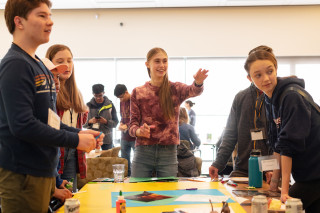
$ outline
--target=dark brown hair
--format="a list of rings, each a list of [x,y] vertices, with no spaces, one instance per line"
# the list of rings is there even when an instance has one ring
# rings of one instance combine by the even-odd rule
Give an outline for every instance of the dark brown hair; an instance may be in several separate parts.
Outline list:
[[[180,108],[179,121],[179,125],[181,125],[185,123],[188,123],[189,119],[187,112],[188,111],[184,108],[182,107]]]
[[[262,45],[253,49],[249,52],[248,57],[246,60],[244,67],[248,74],[249,76],[250,67],[252,63],[258,60],[267,60],[271,61],[274,65],[277,70],[277,61],[273,52],[272,48],[269,47],[264,45]]]
[[[83,100],[83,98],[76,84],[74,71],[74,67],[71,75],[68,79],[65,80],[64,84],[62,84],[61,83],[59,92],[57,96],[57,109],[64,110],[73,109],[78,113],[85,112],[86,110],[86,106]],[[59,44],[57,44],[52,46],[47,50],[46,57],[47,58],[52,61],[52,60],[57,53],[64,50],[68,50],[71,54],[73,58],[73,55],[70,49],[70,48],[65,45]]]
[[[7,28],[12,35],[15,30],[14,16],[18,16],[27,19],[28,14],[34,9],[40,6],[41,3],[45,3],[50,9],[52,5],[52,4],[50,0],[8,0],[5,7],[5,11],[4,15],[6,22]]]
[[[194,107],[192,106],[196,104],[192,102],[193,101],[187,100],[186,102],[190,107]]]
[[[166,73],[163,79],[162,83],[160,87],[159,93],[160,105],[162,109],[165,119],[169,120],[173,118],[174,116],[174,108],[173,101],[171,95],[171,91],[170,84],[168,78],[168,73]],[[147,56],[147,60],[148,62],[151,60],[153,56],[160,52],[164,53],[167,57],[167,53],[161,48],[155,47],[157,48],[153,48],[148,52]],[[151,77],[150,70],[151,69],[147,68],[149,76],[150,77]]]

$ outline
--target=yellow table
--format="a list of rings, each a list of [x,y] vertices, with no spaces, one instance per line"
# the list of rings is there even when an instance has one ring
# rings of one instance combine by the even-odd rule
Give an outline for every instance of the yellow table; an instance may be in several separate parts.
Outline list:
[[[141,183],[107,183],[87,184],[73,197],[80,200],[80,213],[109,213],[116,212],[116,208],[112,208],[111,201],[111,192],[118,192],[121,190],[125,192],[136,191],[154,191],[173,190],[190,188],[207,189],[217,189],[226,195],[230,196],[234,200],[235,200],[225,187],[224,185],[219,182],[145,182]],[[205,204],[172,205],[161,206],[127,207],[127,212],[132,213],[143,213],[145,212],[160,213],[164,211],[172,211],[176,208],[187,208],[187,207],[191,208],[210,205],[209,202]],[[228,203],[236,213],[245,213],[246,211],[241,207],[239,203]],[[223,205],[220,203],[214,203],[213,206],[217,207],[221,207]],[[56,212],[60,213],[64,212],[64,207],[62,207]]]

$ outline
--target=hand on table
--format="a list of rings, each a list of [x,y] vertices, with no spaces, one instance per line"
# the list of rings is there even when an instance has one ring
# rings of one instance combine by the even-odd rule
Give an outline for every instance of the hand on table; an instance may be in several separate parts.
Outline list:
[[[212,166],[210,166],[209,169],[209,174],[212,180],[214,179],[218,179],[218,169],[216,167]]]
[[[288,200],[286,199],[293,198],[288,195],[289,194],[283,193],[281,193],[281,195],[280,199],[282,203],[284,203]]]
[[[65,200],[65,199],[70,198],[72,198],[72,193],[67,189],[61,189],[55,188],[55,193],[54,191],[53,197],[57,198],[62,202],[66,201]]]
[[[270,184],[273,173],[274,172],[268,171],[265,173],[266,179],[266,183],[269,184]]]

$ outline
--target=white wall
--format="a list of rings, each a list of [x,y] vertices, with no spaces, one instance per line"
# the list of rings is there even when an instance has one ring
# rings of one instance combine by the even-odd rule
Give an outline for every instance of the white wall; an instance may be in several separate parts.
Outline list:
[[[169,56],[245,56],[250,49],[261,44],[269,45],[274,48],[276,56],[320,56],[320,6],[272,6],[270,7],[219,7],[197,8],[111,9],[83,10],[53,10],[54,27],[50,43],[44,45],[39,48],[37,54],[42,58],[49,46],[56,43],[62,43],[70,46],[76,58],[109,57],[144,57],[149,49],[155,46],[160,46],[167,50]],[[7,30],[4,19],[4,10],[0,10],[0,59],[6,53],[12,39]],[[123,22],[123,28],[119,25]],[[98,19],[95,18],[98,13]]]

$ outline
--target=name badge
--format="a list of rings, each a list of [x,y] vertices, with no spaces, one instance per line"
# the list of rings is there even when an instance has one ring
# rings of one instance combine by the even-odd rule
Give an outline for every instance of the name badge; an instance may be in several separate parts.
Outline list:
[[[262,140],[266,138],[265,135],[265,129],[263,128],[255,128],[257,129],[252,129],[250,130],[251,136],[251,138],[253,141],[258,140]]]
[[[279,163],[275,156],[271,155],[272,156],[266,156],[258,157],[259,166],[259,170],[262,172],[263,171],[267,171],[280,169]]]
[[[54,111],[49,108],[48,115],[48,125],[55,129],[60,130],[60,118]]]
[[[100,126],[100,124],[98,123],[94,123],[92,126],[93,129],[99,130]]]

